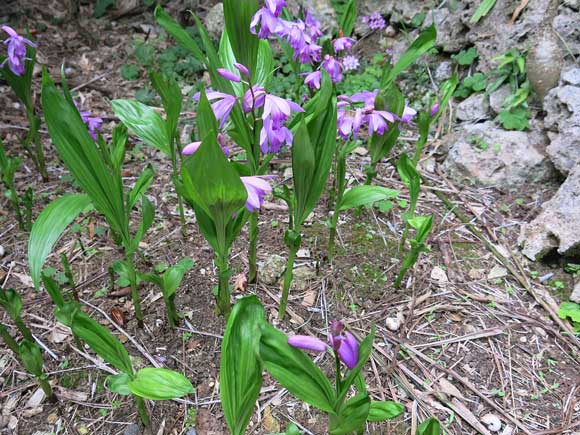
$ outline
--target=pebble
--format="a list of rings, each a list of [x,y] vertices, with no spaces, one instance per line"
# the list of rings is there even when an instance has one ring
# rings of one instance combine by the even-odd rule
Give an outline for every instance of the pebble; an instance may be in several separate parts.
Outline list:
[[[141,429],[139,425],[137,424],[131,424],[127,426],[123,432],[123,435],[140,435],[141,433]]]
[[[489,431],[494,432],[498,432],[501,428],[501,421],[497,415],[493,414],[486,414],[481,418],[481,422],[486,426]]]
[[[4,256],[6,253],[5,249],[1,244],[0,246],[0,258]]]

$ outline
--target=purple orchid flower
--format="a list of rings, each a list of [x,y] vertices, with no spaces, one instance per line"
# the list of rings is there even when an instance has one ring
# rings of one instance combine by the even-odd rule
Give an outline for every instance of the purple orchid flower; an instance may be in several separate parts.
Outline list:
[[[381,110],[376,110],[366,115],[368,122],[369,132],[374,132],[380,136],[384,134],[388,129],[388,125],[387,122],[394,123],[395,121],[395,115],[387,111]]]
[[[90,116],[90,112],[86,111],[80,111],[79,113],[83,122],[87,127],[90,135],[96,142],[97,138],[97,133],[102,129],[103,119],[100,117],[94,117]],[[77,107],[78,109],[78,104]]]
[[[296,348],[320,352],[324,352],[328,347],[332,348],[338,355],[339,359],[351,370],[355,368],[358,362],[358,355],[359,345],[354,335],[347,331],[344,331],[344,326],[341,321],[332,320],[329,330],[328,343],[325,342],[315,337],[310,336],[296,335],[288,338],[288,344]]]
[[[284,145],[292,146],[293,136],[290,130],[283,125],[276,126],[270,117],[263,120],[263,127],[260,133],[260,148],[264,154],[273,153],[278,153]]]
[[[218,100],[211,105],[212,109],[217,120],[221,121],[219,127],[221,129],[225,123],[229,116],[237,100],[236,97],[229,94],[216,91],[207,90],[206,96],[209,101]],[[200,94],[198,91],[193,98],[198,102],[200,98]]]
[[[0,27],[3,31],[10,36],[4,40],[4,44],[8,44],[7,51],[7,58],[0,66],[1,69],[7,61],[11,71],[18,76],[22,75],[25,71],[25,67],[26,53],[26,45],[36,48],[36,44],[26,38],[17,34],[17,32],[9,26],[5,25]]]
[[[398,118],[401,123],[410,124],[413,119],[417,113],[417,111],[406,105],[405,106],[402,115]]]
[[[293,102],[271,94],[266,94],[265,98],[264,109],[262,116],[263,121],[269,118],[271,118],[275,127],[277,128],[291,116],[291,112],[303,112],[304,110],[297,104]]]
[[[256,12],[251,21],[250,26],[250,31],[254,34],[256,34],[256,27],[260,24],[260,29],[257,35],[259,38],[264,39],[268,38],[271,34],[276,34],[277,30],[279,27],[279,20],[270,10],[266,8],[262,8]]]
[[[317,39],[323,35],[319,21],[311,14],[310,14],[308,10],[305,10],[305,23],[309,36],[315,39]]]
[[[250,79],[250,73],[247,67],[244,65],[240,63],[235,62],[234,65],[235,68],[247,78]]]
[[[185,155],[190,155],[195,153],[199,148],[202,142],[200,141],[195,141],[185,146],[182,150],[182,154]]]
[[[371,30],[380,30],[385,28],[386,24],[385,20],[384,19],[378,12],[375,12],[369,16],[366,16],[362,17],[362,22],[368,25]]]
[[[365,110],[374,110],[376,96],[378,95],[378,88],[373,91],[364,91],[354,94],[350,97],[344,97],[347,101],[354,102],[363,102]]]
[[[266,0],[265,3],[266,3],[266,7],[275,17],[279,16],[283,8],[287,6],[286,0]]]
[[[333,48],[335,52],[346,51],[350,51],[350,49],[353,45],[355,43],[355,39],[350,37],[340,37],[333,41]]]
[[[434,104],[430,110],[430,113],[431,117],[434,117],[438,112],[440,108],[440,103],[438,102]]]
[[[360,65],[359,61],[357,57],[352,55],[348,55],[343,58],[342,62],[342,66],[344,71],[349,71],[358,69]]]
[[[268,176],[248,176],[244,177],[240,177],[246,189],[248,196],[245,206],[250,213],[260,209],[265,195],[272,192],[272,187],[266,180],[272,177]]]
[[[321,79],[322,75],[320,71],[315,71],[308,74],[307,75],[304,81],[304,82],[309,88],[313,90],[316,89],[320,89],[321,85]]]
[[[219,75],[233,82],[238,82],[238,84],[241,80],[241,79],[238,75],[231,71],[224,68],[217,68],[217,71]]]
[[[340,63],[334,57],[327,54],[324,58],[322,65],[322,69],[323,67],[328,73],[330,77],[332,82],[335,83],[342,81],[342,72],[341,74],[342,67]]]
[[[247,90],[244,95],[242,102],[242,106],[244,113],[250,113],[253,109],[257,109],[263,106],[265,101],[266,93],[263,87],[255,84],[252,88]]]

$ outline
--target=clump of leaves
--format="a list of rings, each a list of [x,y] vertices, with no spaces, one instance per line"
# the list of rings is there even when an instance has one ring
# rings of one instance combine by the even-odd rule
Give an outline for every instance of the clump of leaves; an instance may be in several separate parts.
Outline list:
[[[580,304],[573,302],[562,302],[559,307],[558,314],[561,319],[567,319],[571,320],[573,327],[574,331],[578,334],[580,334]]]

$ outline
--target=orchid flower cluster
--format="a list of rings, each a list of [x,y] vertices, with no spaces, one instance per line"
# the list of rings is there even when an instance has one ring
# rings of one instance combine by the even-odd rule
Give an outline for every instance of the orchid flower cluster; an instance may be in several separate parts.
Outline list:
[[[35,64],[37,44],[20,35],[11,26],[3,25],[0,29],[9,36],[2,42],[6,47],[6,56],[0,54],[0,73],[25,107],[29,125],[28,133],[22,140],[22,144],[26,152],[40,173],[45,182],[48,178],[39,132],[41,120],[36,114],[32,90],[32,74]]]

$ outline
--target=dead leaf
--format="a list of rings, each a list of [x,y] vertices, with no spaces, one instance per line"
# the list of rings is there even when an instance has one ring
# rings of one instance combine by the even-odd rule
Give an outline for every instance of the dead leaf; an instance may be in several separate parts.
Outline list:
[[[28,418],[32,417],[39,414],[43,412],[43,407],[41,406],[38,407],[30,409],[27,409],[22,412],[22,416]]]
[[[131,294],[131,288],[129,287],[123,287],[125,288],[120,288],[119,290],[112,292],[108,293],[108,297],[112,297],[110,298],[117,297],[123,297],[128,295]]]
[[[513,13],[512,17],[509,24],[513,25],[523,10],[527,5],[529,2],[529,0],[521,0],[520,4],[516,8]]]
[[[241,273],[236,276],[234,285],[233,290],[235,292],[244,292],[247,290],[248,284],[246,275],[243,273]]]
[[[115,307],[114,306],[111,310],[111,316],[114,322],[118,325],[122,327],[125,323],[125,317],[123,313],[119,308]]]
[[[91,241],[94,237],[94,230],[95,226],[93,221],[94,220],[90,219],[87,226],[88,236]]]
[[[302,305],[307,307],[311,307],[314,305],[316,298],[316,291],[312,290],[306,292],[302,302]]]
[[[495,265],[491,270],[489,273],[487,278],[490,280],[504,277],[508,275],[508,273],[507,269],[502,267],[498,265]]]
[[[357,147],[353,150],[353,154],[354,153],[360,156],[364,156],[368,154],[368,149],[364,147]]]
[[[270,407],[268,406],[264,407],[262,422],[262,427],[266,433],[280,433],[280,425],[278,421],[272,416]]]
[[[70,390],[59,386],[55,388],[58,392],[59,398],[65,398],[63,399],[79,402],[86,402],[88,399],[88,395],[86,392]]]
[[[53,343],[61,343],[65,341],[71,334],[71,329],[66,326],[62,324],[57,322],[52,329],[49,336],[49,341]]]
[[[25,405],[25,408],[30,409],[39,407],[40,404],[45,400],[46,396],[45,392],[40,388],[39,388],[30,396]]]
[[[198,339],[192,340],[190,339],[187,344],[187,347],[188,351],[191,351],[199,347],[203,344],[203,340],[202,339]]]
[[[444,284],[448,282],[448,279],[447,274],[444,269],[438,266],[435,266],[432,270],[430,275],[431,279],[432,279],[438,282],[438,284]]]
[[[449,396],[454,397],[465,400],[465,398],[459,390],[451,382],[444,378],[440,378],[439,381],[440,390],[444,393]]]
[[[33,288],[33,282],[30,276],[26,274],[20,273],[13,273],[13,275],[17,277],[24,286],[28,288]]]

